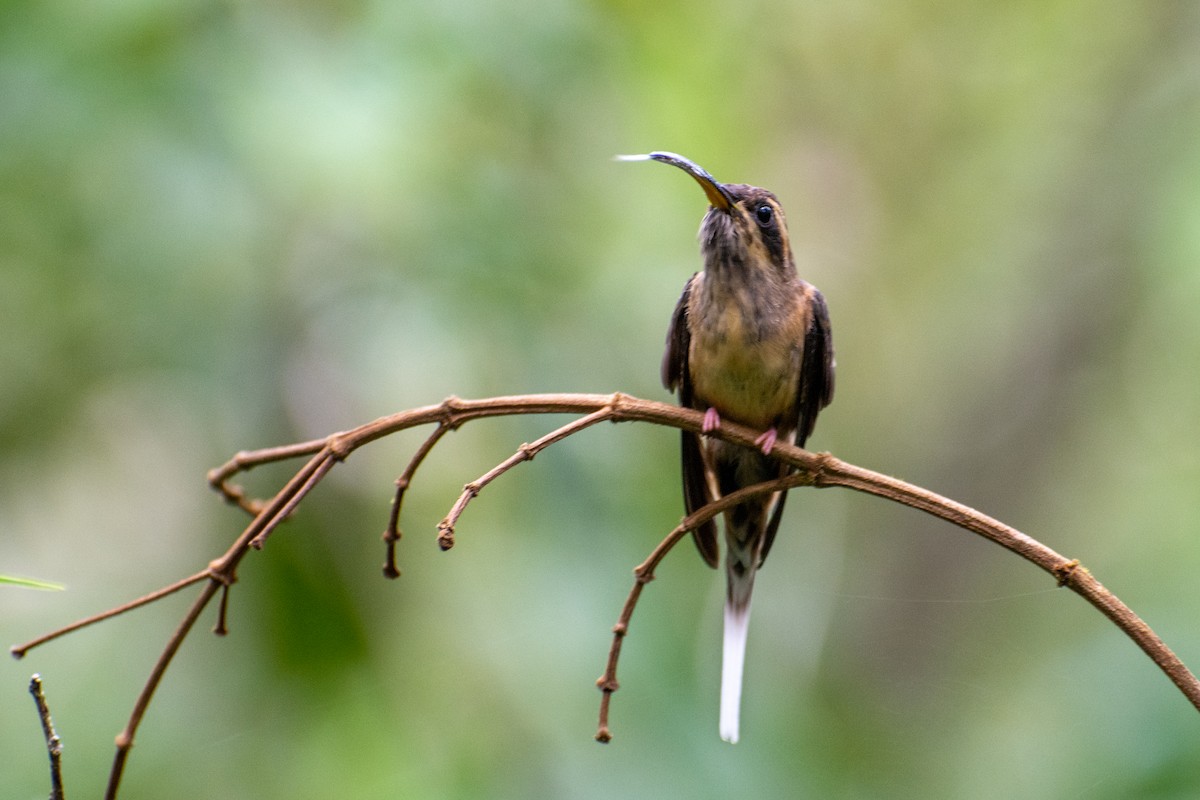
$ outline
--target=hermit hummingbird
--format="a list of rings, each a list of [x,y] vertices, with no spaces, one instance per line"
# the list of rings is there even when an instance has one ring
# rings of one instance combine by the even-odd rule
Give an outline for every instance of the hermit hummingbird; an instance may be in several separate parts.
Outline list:
[[[786,475],[791,469],[770,456],[778,439],[803,447],[821,410],[831,402],[834,386],[834,355],[828,310],[821,292],[798,276],[791,250],[784,212],[774,193],[751,185],[720,183],[696,163],[674,153],[654,152],[638,156],[618,156],[622,160],[653,160],[679,167],[703,188],[710,205],[698,232],[704,268],[689,279],[672,315],[661,370],[665,388],[678,392],[680,405],[704,411],[702,433],[712,433],[725,419],[762,431],[755,450],[683,430],[681,445],[684,502],[688,514],[735,490]],[[787,493],[777,492],[738,504],[724,513],[726,591],[719,732],[722,738],[734,744],[739,737],[739,714],[747,632],[755,574],[767,556],[779,525]],[[711,520],[693,530],[693,538],[704,560],[715,569],[720,561],[716,525]]]

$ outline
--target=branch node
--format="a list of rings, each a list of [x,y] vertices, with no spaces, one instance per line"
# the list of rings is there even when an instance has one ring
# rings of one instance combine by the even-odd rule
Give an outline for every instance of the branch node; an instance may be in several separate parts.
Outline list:
[[[396,565],[395,560],[395,545],[394,541],[389,541],[387,545],[387,555],[382,570],[384,577],[390,580],[399,578],[402,574]]]
[[[811,485],[817,488],[826,488],[834,484],[825,482],[826,476],[826,471],[835,457],[829,452],[824,452],[814,453],[815,465],[808,470],[811,480]]]
[[[340,462],[344,461],[353,450],[355,446],[349,438],[342,434],[336,434],[327,438],[326,449],[336,461]]]
[[[604,726],[599,728],[595,736],[595,740],[603,744],[609,743],[613,737],[607,726]]]
[[[455,543],[454,534],[454,526],[444,519],[437,527],[439,532],[437,538],[438,547],[443,551],[447,551],[453,547]]]
[[[602,675],[596,682],[597,687],[603,692],[607,694],[611,694],[615,692],[619,689],[619,684],[615,678],[612,678],[607,675]]]
[[[1053,568],[1053,573],[1057,580],[1057,586],[1061,588],[1069,584],[1072,580],[1077,570],[1081,570],[1087,572],[1086,568],[1082,567],[1078,559],[1073,559],[1069,561],[1058,565]]]
[[[462,423],[460,416],[463,410],[462,400],[453,394],[444,399],[440,407],[441,416],[440,423],[450,430],[456,430]]]
[[[237,581],[235,570],[230,569],[224,558],[211,561],[209,564],[205,574],[209,579],[227,588]]]

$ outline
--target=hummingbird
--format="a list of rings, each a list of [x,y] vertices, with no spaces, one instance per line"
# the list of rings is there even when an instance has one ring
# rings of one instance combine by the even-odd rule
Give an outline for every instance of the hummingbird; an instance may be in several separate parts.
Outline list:
[[[680,168],[702,187],[710,204],[698,232],[704,268],[689,279],[671,317],[661,372],[666,389],[678,392],[680,405],[703,411],[702,433],[713,433],[725,419],[762,431],[752,449],[683,430],[681,440],[683,496],[688,514],[735,490],[787,475],[792,469],[770,456],[779,439],[803,447],[813,430],[818,413],[833,399],[835,361],[828,310],[821,292],[798,276],[791,251],[784,211],[773,192],[747,184],[721,184],[695,162],[677,154],[659,151],[637,156],[618,156],[620,160],[654,160]],[[726,590],[719,731],[723,740],[737,743],[746,641],[755,576],[767,556],[777,532],[786,497],[785,491],[745,501],[724,512]],[[706,564],[717,569],[720,555],[715,520],[695,528],[692,536]]]

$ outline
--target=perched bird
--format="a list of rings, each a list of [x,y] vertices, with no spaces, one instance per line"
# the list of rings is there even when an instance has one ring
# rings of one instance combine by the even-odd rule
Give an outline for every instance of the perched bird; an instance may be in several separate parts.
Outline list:
[[[696,163],[673,153],[655,152],[640,156],[621,156],[622,160],[655,160],[681,168],[699,183],[711,203],[698,232],[704,268],[689,279],[675,309],[668,332],[661,377],[667,389],[677,391],[681,405],[704,411],[703,432],[710,433],[726,419],[763,431],[754,450],[684,431],[682,435],[683,495],[688,513],[740,488],[783,476],[790,470],[769,455],[778,438],[804,446],[821,409],[830,403],[834,386],[834,355],[827,307],[821,292],[797,276],[782,207],[772,192],[746,184],[721,184]],[[725,610],[720,722],[720,737],[732,743],[738,740],[740,699],[747,631],[755,575],[768,554],[778,528],[787,493],[777,493],[741,503],[724,513],[727,587]],[[716,525],[710,521],[692,533],[704,561],[715,569],[720,561]]]

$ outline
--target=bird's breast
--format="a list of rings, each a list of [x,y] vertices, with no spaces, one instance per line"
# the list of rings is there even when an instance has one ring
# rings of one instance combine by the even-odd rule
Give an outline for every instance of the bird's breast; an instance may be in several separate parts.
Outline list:
[[[763,316],[737,302],[730,302],[717,307],[712,306],[690,316],[692,324],[689,363],[694,394],[699,405],[714,407],[722,417],[756,428],[763,429],[792,421],[795,415],[802,355],[803,336],[798,330],[796,314],[782,314],[777,319]]]

